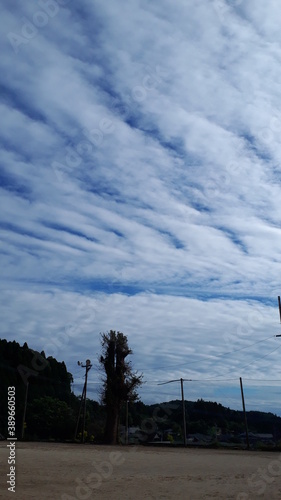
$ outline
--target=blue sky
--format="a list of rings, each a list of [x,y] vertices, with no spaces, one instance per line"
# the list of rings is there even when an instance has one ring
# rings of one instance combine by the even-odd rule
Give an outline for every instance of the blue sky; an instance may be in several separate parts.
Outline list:
[[[239,377],[244,378],[247,408],[280,412],[281,340],[275,337],[280,331],[277,297],[280,293],[281,190],[280,160],[281,34],[279,24],[281,5],[275,0],[264,3],[251,0],[188,0],[153,2],[142,0],[95,1],[43,0],[34,2],[2,1],[1,30],[1,175],[1,337],[21,342],[64,361],[75,377],[74,390],[80,392],[83,372],[76,363],[89,357],[95,363],[89,377],[90,396],[98,397],[100,374],[97,369],[100,348],[99,333],[114,329],[125,333],[134,352],[133,367],[143,372],[146,383],[140,392],[144,402],[159,402],[180,397],[179,383],[160,387],[157,383],[182,377],[196,381],[186,383],[186,399],[215,399],[231,407],[240,408]]]

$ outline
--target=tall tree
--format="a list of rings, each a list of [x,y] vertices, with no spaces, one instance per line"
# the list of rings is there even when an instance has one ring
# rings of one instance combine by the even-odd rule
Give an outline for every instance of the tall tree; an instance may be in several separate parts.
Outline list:
[[[105,372],[105,376],[103,382],[102,400],[106,408],[106,421],[104,437],[105,442],[109,444],[117,444],[119,441],[119,436],[118,429],[120,412],[122,403],[126,401],[134,401],[138,399],[137,389],[142,383],[142,375],[138,375],[132,371],[131,363],[125,359],[133,352],[129,347],[127,338],[123,333],[110,330],[110,332],[101,334],[102,354],[99,359],[102,368]]]

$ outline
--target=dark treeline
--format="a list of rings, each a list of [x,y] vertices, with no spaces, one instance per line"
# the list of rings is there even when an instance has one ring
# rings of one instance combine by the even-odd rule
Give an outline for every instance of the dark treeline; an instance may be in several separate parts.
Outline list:
[[[237,410],[233,410],[218,403],[206,401],[200,399],[195,402],[191,401],[185,401],[185,407],[187,430],[187,434],[216,434],[218,431],[224,434],[229,434],[238,435],[245,432],[244,412]],[[249,433],[265,433],[272,434],[275,439],[281,439],[281,418],[274,414],[269,412],[250,411],[246,413]],[[182,436],[182,402],[178,400],[160,404],[163,417],[162,423],[161,418],[157,418],[158,428],[164,430],[168,423],[174,432],[178,431]],[[152,405],[147,408],[153,417],[157,408],[157,405]]]
[[[59,440],[64,441],[73,439],[81,399],[71,391],[72,376],[67,370],[64,362],[59,362],[52,357],[46,357],[44,352],[39,353],[30,349],[26,343],[22,347],[16,341],[10,342],[0,339],[0,434],[7,438],[7,395],[8,387],[14,386],[16,390],[16,437],[21,438],[25,400],[27,394],[27,404],[24,434],[24,439],[35,440]],[[130,428],[140,429],[136,434],[141,442],[152,441],[157,434],[164,438],[169,435],[182,440],[182,406],[181,401],[173,401],[156,405],[146,405],[140,401],[128,403],[128,423]],[[237,435],[245,431],[244,420],[242,411],[231,410],[217,403],[200,400],[195,402],[185,401],[187,434],[216,434],[219,428],[221,433]],[[105,428],[106,412],[104,404],[87,399],[86,426],[86,441],[102,443]],[[247,413],[249,432],[256,433],[271,433],[276,441],[281,439],[281,418],[271,413],[252,411]],[[126,422],[126,404],[122,405],[119,422],[120,426],[124,426]]]
[[[0,434],[7,436],[7,395],[8,387],[15,387],[16,403],[16,421],[17,437],[21,436],[25,398],[27,397],[26,428],[26,436],[41,438],[45,437],[66,438],[73,428],[75,417],[76,407],[79,402],[71,390],[72,375],[67,370],[64,362],[59,362],[51,356],[46,359],[44,351],[39,353],[30,349],[26,343],[21,347],[16,341],[10,342],[0,339]]]

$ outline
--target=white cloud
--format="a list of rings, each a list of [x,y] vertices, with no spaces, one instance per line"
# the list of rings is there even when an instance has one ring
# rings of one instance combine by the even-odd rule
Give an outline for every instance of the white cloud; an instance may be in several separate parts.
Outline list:
[[[23,16],[33,23],[39,9],[38,4],[12,6],[5,1],[2,18],[4,39],[1,63],[1,124],[2,171],[1,175],[2,287],[5,301],[3,335],[42,350],[70,325],[76,325],[65,349],[60,348],[57,355],[72,368],[77,355],[85,358],[88,343],[93,352],[98,351],[98,332],[113,329],[124,331],[133,345],[136,363],[150,380],[162,380],[161,366],[170,366],[164,378],[216,376],[244,377],[243,366],[249,364],[249,378],[275,378],[279,351],[269,353],[276,343],[251,345],[268,336],[268,330],[276,332],[276,298],[279,293],[280,185],[280,63],[278,16],[281,7],[272,0],[265,7],[250,1],[227,2],[223,0],[153,4],[145,1],[121,2],[83,1],[79,5],[69,2],[54,15],[15,51],[8,36],[11,31],[23,37]],[[247,326],[247,317],[259,310],[259,324]],[[265,389],[260,396],[263,403],[276,408],[276,395],[268,402]],[[248,346],[229,361],[222,353]],[[147,384],[142,396],[152,399],[157,391]],[[185,359],[195,359],[198,363],[184,368]],[[258,362],[260,345],[268,356]],[[246,333],[237,334],[240,319]],[[229,385],[223,393],[232,394]]]

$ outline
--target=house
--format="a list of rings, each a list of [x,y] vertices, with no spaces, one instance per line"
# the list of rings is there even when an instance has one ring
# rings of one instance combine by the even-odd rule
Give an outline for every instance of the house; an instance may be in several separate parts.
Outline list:
[[[271,445],[275,443],[274,442],[273,434],[267,433],[254,433],[250,432],[248,433],[249,441],[250,443],[255,444],[258,442],[262,442],[263,444],[267,444]],[[246,434],[245,432],[241,434],[238,437],[244,440],[246,440]]]
[[[212,439],[212,437],[208,435],[197,433],[193,434],[188,434],[187,437],[187,443],[190,444],[206,445],[211,443]]]

